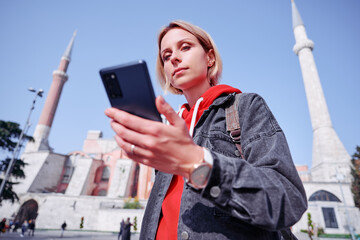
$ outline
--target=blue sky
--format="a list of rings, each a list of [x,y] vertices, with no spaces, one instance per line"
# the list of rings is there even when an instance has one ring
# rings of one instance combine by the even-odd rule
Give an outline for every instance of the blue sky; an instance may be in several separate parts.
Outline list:
[[[78,31],[68,72],[69,79],[65,84],[50,134],[49,142],[56,152],[64,154],[77,150],[81,150],[88,130],[102,130],[105,138],[112,138],[113,134],[108,120],[103,113],[109,104],[98,73],[98,69],[139,59],[147,61],[157,96],[162,93],[155,76],[156,41],[157,34],[162,26],[175,19],[182,19],[200,26],[210,33],[215,41],[223,58],[224,69],[221,83],[234,86],[245,92],[256,92],[264,97],[286,135],[295,163],[311,165],[312,151],[312,130],[298,58],[292,51],[295,42],[292,29],[290,0],[259,1],[230,0],[221,2],[208,0],[188,1],[134,1],[106,0],[102,1],[76,0],[51,1],[45,0],[1,0],[0,8],[0,119],[17,122],[24,126],[34,95],[26,88],[44,89],[46,97],[52,81],[52,72],[56,69],[75,29]],[[360,145],[360,113],[359,109],[360,71],[360,2],[356,0],[297,0],[296,3],[306,28],[308,36],[316,44],[313,51],[334,128],[350,155],[354,153],[356,145]],[[31,118],[32,126],[27,134],[32,134],[39,119],[45,98],[37,99],[36,107]],[[181,96],[166,95],[165,99],[176,109],[186,100]]]

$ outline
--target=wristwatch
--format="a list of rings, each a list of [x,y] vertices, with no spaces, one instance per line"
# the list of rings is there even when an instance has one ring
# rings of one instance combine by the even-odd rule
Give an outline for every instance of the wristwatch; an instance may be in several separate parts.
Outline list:
[[[212,168],[212,164],[211,164],[205,159],[207,156],[208,155],[206,151],[205,152],[204,156],[205,155],[203,160],[199,163],[194,164],[190,172],[189,183],[189,185],[196,189],[201,189],[205,187],[209,179]]]

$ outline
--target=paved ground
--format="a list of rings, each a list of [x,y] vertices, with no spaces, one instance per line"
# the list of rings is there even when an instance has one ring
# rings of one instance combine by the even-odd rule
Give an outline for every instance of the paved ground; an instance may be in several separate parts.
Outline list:
[[[305,233],[296,233],[295,235],[298,239],[299,240],[309,240],[309,238],[307,234]],[[314,238],[313,236],[313,240],[349,240],[349,238]]]
[[[0,235],[0,239],[18,239],[25,240],[23,239],[34,240],[51,240],[55,239],[74,240],[80,239],[81,240],[88,240],[86,239],[95,240],[117,240],[117,234],[113,233],[96,232],[74,231],[65,231],[63,236],[61,239],[61,233],[59,229],[59,231],[53,230],[54,231],[46,230],[39,230],[35,232],[35,236],[33,237],[28,236],[26,233],[24,237],[20,237],[20,232],[16,233],[11,233],[13,232],[2,234]],[[137,234],[132,234],[131,236],[131,240],[137,240],[139,239],[139,235]]]
[[[21,238],[19,233],[6,233],[0,235],[0,239],[17,239],[40,240],[38,239],[45,240],[61,239],[68,240],[79,240],[77,239],[83,240],[87,239],[94,240],[117,240],[117,234],[113,233],[96,232],[76,231],[65,231],[63,238],[60,237],[61,231],[52,230],[54,231],[48,230],[39,230],[35,232],[35,237],[30,237],[27,235]],[[295,233],[296,237],[300,240],[309,240],[307,234],[303,233]],[[139,234],[132,233],[131,240],[139,240]],[[349,240],[342,238],[333,239],[325,238],[319,238],[315,240]]]

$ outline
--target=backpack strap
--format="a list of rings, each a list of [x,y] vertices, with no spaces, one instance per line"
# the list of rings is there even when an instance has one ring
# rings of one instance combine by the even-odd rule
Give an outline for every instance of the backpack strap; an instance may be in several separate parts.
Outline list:
[[[241,93],[236,93],[235,96],[234,100],[231,105],[225,108],[226,120],[226,129],[229,133],[230,136],[232,140],[235,144],[242,158],[245,159],[243,155],[241,144],[240,142],[241,132],[240,124],[239,119],[238,105],[239,99]]]
[[[226,129],[229,133],[230,136],[232,140],[235,144],[240,153],[241,158],[245,160],[246,160],[243,154],[241,145],[240,140],[241,134],[241,130],[239,118],[239,113],[238,108],[239,98],[241,93],[236,93],[235,96],[234,100],[230,105],[225,108],[226,120]],[[279,231],[281,235],[281,239],[290,240],[297,240],[296,236],[292,233],[290,228],[286,228]]]

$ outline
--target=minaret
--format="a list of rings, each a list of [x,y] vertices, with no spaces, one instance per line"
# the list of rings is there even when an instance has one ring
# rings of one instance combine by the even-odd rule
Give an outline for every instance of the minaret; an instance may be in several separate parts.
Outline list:
[[[36,142],[28,142],[26,147],[25,152],[48,151],[52,151],[52,149],[49,145],[48,140],[49,135],[54,118],[56,111],[60,98],[63,87],[68,78],[68,76],[66,72],[70,62],[71,58],[71,54],[76,34],[76,31],[75,31],[70,42],[61,59],[59,66],[57,70],[53,71],[53,81],[50,88],[45,104],[43,108],[41,116],[37,125],[33,136]]]
[[[309,40],[303,23],[294,1],[292,0],[292,17],[293,27],[296,43],[292,49],[299,58],[303,78],[310,114],[313,132],[313,146],[312,161],[311,176],[313,181],[335,181],[336,168],[337,170],[346,176],[345,181],[350,181],[349,167],[350,161],[350,157],[333,128],[321,84],[312,52],[314,45],[313,41]]]

